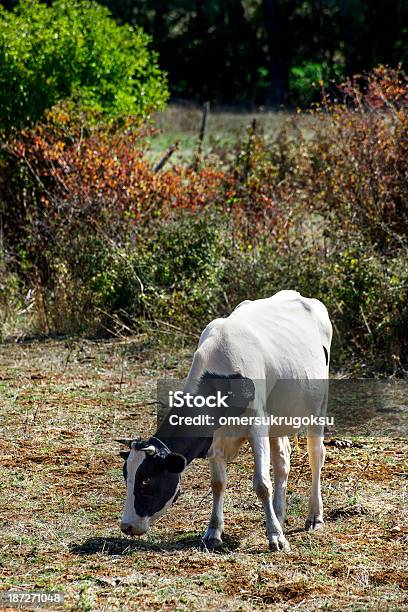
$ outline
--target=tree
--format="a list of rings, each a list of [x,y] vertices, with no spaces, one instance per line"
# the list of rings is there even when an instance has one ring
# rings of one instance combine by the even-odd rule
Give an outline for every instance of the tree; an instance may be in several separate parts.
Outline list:
[[[278,0],[262,0],[262,12],[264,27],[268,48],[268,54],[269,76],[270,84],[269,89],[268,102],[273,105],[279,105],[285,102],[288,84],[288,70],[289,62],[287,44],[287,38],[286,25],[282,15],[283,11]]]
[[[61,100],[71,99],[85,109],[94,110],[109,116],[133,115],[144,116],[163,106],[168,96],[165,74],[158,67],[156,54],[150,49],[150,37],[140,29],[129,25],[119,26],[111,17],[108,9],[88,0],[58,0],[49,6],[36,0],[23,0],[10,12],[0,7],[0,128],[7,129],[21,126],[40,119],[46,110]]]

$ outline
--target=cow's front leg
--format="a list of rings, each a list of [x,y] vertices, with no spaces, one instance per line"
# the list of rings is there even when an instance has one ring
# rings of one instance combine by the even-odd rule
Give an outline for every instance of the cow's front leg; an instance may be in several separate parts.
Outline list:
[[[286,518],[286,499],[287,485],[290,468],[290,444],[287,437],[279,437],[275,438],[270,438],[271,451],[274,480],[273,506],[277,519],[283,528]]]
[[[312,474],[312,485],[309,499],[308,516],[304,527],[308,531],[320,529],[324,525],[323,516],[323,505],[321,493],[321,470],[324,463],[325,455],[325,448],[323,442],[323,437],[316,435],[308,435],[307,440],[307,447],[310,467]]]
[[[255,467],[253,481],[254,490],[261,501],[263,505],[266,524],[266,530],[269,543],[269,547],[271,551],[283,551],[287,552],[291,549],[283,533],[282,527],[275,513],[272,502],[272,485],[270,475],[270,444],[268,435],[259,434],[251,440],[251,444],[254,456]]]
[[[225,490],[227,481],[226,470],[226,462],[224,458],[220,457],[209,458],[211,477],[211,484],[213,499],[212,513],[208,527],[202,538],[202,547],[212,549],[222,544],[222,536],[224,528],[224,516],[223,511]]]

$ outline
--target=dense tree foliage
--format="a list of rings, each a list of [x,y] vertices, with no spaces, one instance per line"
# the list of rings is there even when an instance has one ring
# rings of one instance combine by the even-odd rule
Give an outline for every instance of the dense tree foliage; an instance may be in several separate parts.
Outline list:
[[[173,95],[185,98],[208,99],[224,102],[244,101],[261,103],[306,102],[311,99],[310,80],[323,80],[371,69],[380,63],[395,65],[408,59],[408,3],[402,0],[242,0],[103,0],[119,20],[140,25],[153,37],[155,47],[159,52],[162,67],[168,71]]]
[[[395,65],[408,60],[408,3],[403,0],[292,0],[99,0],[101,4],[107,5],[119,22],[140,26],[152,36],[155,48],[159,51],[161,67],[169,73],[172,94],[177,97],[214,100],[219,102],[294,103],[308,102],[314,97],[310,82],[351,74],[370,69],[381,63]],[[11,10],[15,5],[17,0],[1,0],[0,4]]]
[[[22,0],[11,12],[0,6],[0,127],[6,129],[23,125],[40,118],[46,110],[58,101],[72,98],[79,102],[83,108],[95,110],[113,116],[124,114],[144,115],[160,107],[167,98],[167,87],[162,73],[157,66],[156,56],[149,48],[150,38],[141,30],[128,25],[119,26],[111,17],[107,8],[92,2],[73,0],[57,0],[51,7],[34,0]]]
[[[331,79],[371,69],[381,63],[395,65],[408,60],[408,3],[402,0],[252,0],[98,0],[102,4],[107,5],[118,21],[141,27],[153,38],[154,48],[159,52],[161,67],[168,72],[173,97],[221,102],[269,104],[292,103],[309,103],[316,94],[311,83],[322,80],[327,83]],[[1,4],[10,9],[16,4],[16,0],[2,0]],[[115,35],[112,42],[119,43]]]

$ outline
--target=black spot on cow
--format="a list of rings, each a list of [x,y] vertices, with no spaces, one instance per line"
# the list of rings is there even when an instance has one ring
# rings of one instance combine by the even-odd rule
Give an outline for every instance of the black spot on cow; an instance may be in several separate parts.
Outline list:
[[[222,376],[210,372],[206,372],[201,379],[198,390],[198,394],[209,395],[214,395],[218,391],[223,395],[227,394],[229,398],[227,401],[229,409],[243,409],[240,414],[247,408],[249,403],[255,399],[255,387],[252,380],[239,374],[234,374],[227,376]]]
[[[312,308],[310,304],[306,301],[304,299],[300,299],[300,302],[304,309],[308,312],[312,312]]]
[[[169,410],[164,411],[161,416],[156,436],[162,440],[170,440],[176,438],[195,439],[195,443],[190,443],[195,453],[193,458],[205,457],[211,445],[213,436],[216,430],[223,425],[222,421],[223,417],[240,417],[246,410],[250,402],[254,400],[255,394],[255,387],[252,380],[239,374],[225,376],[210,372],[207,372],[200,378],[194,398],[222,398],[222,402],[212,400],[210,405],[190,406],[173,407]],[[186,416],[195,419],[202,418],[199,426],[195,423],[178,425],[174,428],[173,423]],[[186,455],[190,463],[190,456]],[[173,442],[170,447],[174,448]]]
[[[175,459],[174,454],[170,453],[168,456],[164,457],[157,456],[153,457],[146,457],[136,472],[134,487],[135,501],[135,508],[136,512],[140,517],[151,516],[160,511],[171,498],[177,493],[180,483],[180,473],[184,468],[187,462],[180,456],[179,460]]]
[[[186,467],[186,458],[178,453],[171,452],[165,443],[152,436],[148,441],[144,442],[138,440],[134,442],[142,452],[144,447],[153,446],[157,449],[154,455],[146,455],[136,472],[133,490],[135,498],[134,508],[139,517],[151,516],[160,511],[173,496],[177,495],[180,485],[180,474]],[[128,473],[127,467],[130,451],[120,453],[124,461],[123,473],[126,481]]]
[[[127,461],[130,454],[130,451],[121,451],[119,454],[119,455],[123,460],[124,458],[123,471],[123,475],[126,482],[127,480]]]

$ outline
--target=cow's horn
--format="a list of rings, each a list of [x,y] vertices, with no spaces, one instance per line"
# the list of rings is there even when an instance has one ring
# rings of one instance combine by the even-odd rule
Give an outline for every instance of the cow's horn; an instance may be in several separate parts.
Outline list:
[[[131,448],[131,447],[133,440],[131,439],[115,439],[115,441],[123,445],[129,447],[127,448]]]
[[[155,446],[154,445],[150,445],[142,449],[140,450],[142,450],[148,455],[155,455],[155,454],[157,450]]]

